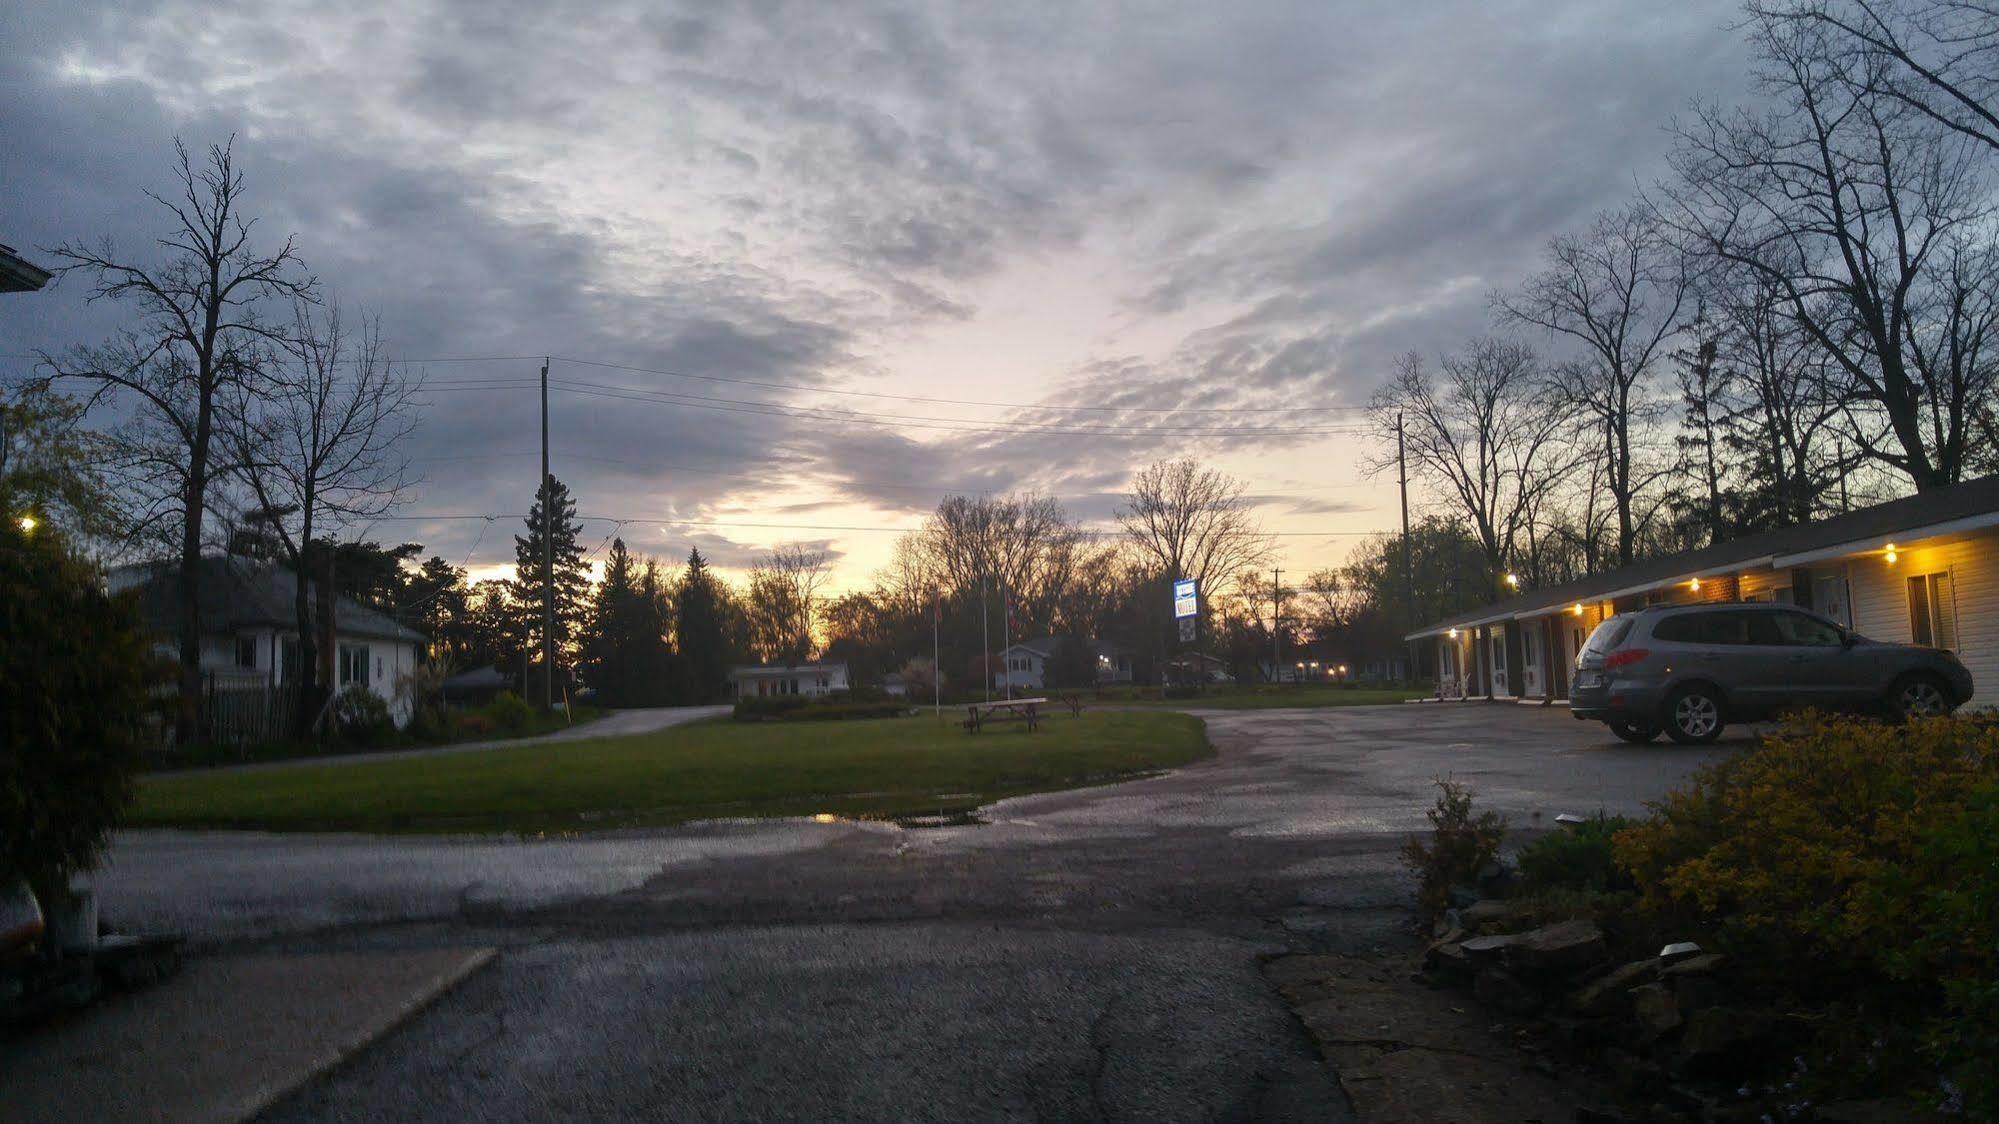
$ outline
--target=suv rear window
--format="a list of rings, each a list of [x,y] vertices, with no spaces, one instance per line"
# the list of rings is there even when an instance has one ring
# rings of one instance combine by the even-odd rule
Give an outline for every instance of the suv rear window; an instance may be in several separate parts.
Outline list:
[[[1662,618],[1652,627],[1652,636],[1659,641],[1720,645],[1742,645],[1750,642],[1749,632],[1752,618],[1767,615],[1749,613],[1738,610],[1718,610],[1678,614]]]
[[[1585,642],[1584,651],[1593,652],[1604,652],[1614,649],[1624,641],[1631,631],[1633,620],[1629,617],[1613,617],[1600,623]]]

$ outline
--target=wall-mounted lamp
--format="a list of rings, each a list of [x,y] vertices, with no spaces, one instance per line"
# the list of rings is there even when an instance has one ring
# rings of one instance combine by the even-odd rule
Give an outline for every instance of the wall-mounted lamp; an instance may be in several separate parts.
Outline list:
[[[1697,592],[1701,589],[1701,583],[1700,578],[1696,577],[1691,579],[1689,584],[1692,591]]]
[[[1575,603],[1571,608],[1570,612],[1575,616],[1579,617],[1583,615],[1584,609],[1582,603]]]
[[[1898,560],[1898,551],[1893,543],[1889,543],[1886,548],[1885,557],[1887,563],[1891,565],[1895,564]]]
[[[1456,639],[1459,635],[1459,630],[1456,628],[1452,628],[1448,630],[1448,638]]]

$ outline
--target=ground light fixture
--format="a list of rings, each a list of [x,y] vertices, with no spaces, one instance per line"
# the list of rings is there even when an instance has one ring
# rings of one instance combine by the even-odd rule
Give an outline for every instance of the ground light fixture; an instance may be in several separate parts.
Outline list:
[[[33,514],[24,514],[19,516],[16,522],[21,531],[25,533],[33,533],[40,523]]]

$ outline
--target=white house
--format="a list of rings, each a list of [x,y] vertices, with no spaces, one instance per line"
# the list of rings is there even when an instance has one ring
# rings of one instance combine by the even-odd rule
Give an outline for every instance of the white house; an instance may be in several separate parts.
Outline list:
[[[848,665],[844,662],[815,662],[795,665],[745,665],[732,668],[730,674],[732,689],[737,698],[785,696],[789,695],[821,697],[849,689]]]
[[[1566,699],[1569,668],[1591,630],[1607,616],[1651,604],[1711,601],[1772,601],[1809,607],[1873,639],[1953,649],[1974,675],[1973,707],[1999,704],[1999,476],[1991,476],[1802,525],[1768,531],[1519,596],[1453,617],[1408,635],[1410,640],[1429,640],[1437,644],[1440,698],[1516,699],[1544,703]]]
[[[292,571],[280,565],[235,556],[203,557],[198,573],[201,620],[200,667],[216,688],[281,688],[298,676],[300,655]],[[344,596],[334,600],[336,690],[359,685],[384,700],[398,726],[408,722],[412,704],[400,683],[415,668],[424,635]],[[163,655],[177,658],[180,619],[177,563],[143,563],[113,569],[107,583],[113,591],[138,587],[142,617],[159,638],[156,646]],[[314,589],[308,597],[315,613],[319,602]]]
[[[1046,637],[1017,643],[999,653],[993,675],[995,688],[1042,689],[1047,684],[1046,666],[1055,655],[1062,638]],[[1095,660],[1097,684],[1127,684],[1133,681],[1131,654],[1120,646],[1102,641],[1084,641]]]

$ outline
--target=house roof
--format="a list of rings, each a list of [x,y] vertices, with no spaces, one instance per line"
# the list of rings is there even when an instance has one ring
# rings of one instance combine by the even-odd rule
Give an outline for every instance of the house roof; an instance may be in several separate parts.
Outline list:
[[[252,628],[296,629],[293,571],[283,566],[234,556],[203,557],[197,570],[203,634],[229,634]],[[119,567],[110,574],[113,588],[138,588],[142,616],[151,629],[169,635],[178,635],[179,619],[178,565],[167,561]],[[346,597],[335,598],[335,623],[340,635],[422,644],[426,636]],[[309,597],[310,612],[317,612],[317,596]]]
[[[453,675],[443,680],[442,687],[446,690],[471,690],[502,689],[511,685],[512,679],[496,665],[487,665]]]
[[[1047,636],[1020,641],[1002,650],[1000,654],[1015,651],[1027,651],[1045,660],[1052,657],[1062,637]],[[1093,654],[1102,657],[1113,657],[1129,653],[1127,649],[1113,642],[1097,640],[1087,641]]]
[[[843,674],[847,671],[846,661],[815,661],[798,664],[775,664],[739,665],[731,668],[730,674],[753,677],[761,675],[774,676],[804,672],[831,671],[836,669]]]
[[[11,292],[27,292],[41,289],[52,276],[51,272],[20,257],[12,247],[0,243],[0,293]]]
[[[1945,487],[1806,524],[1775,529],[1636,564],[1542,590],[1536,590],[1441,620],[1405,636],[1415,640],[1447,631],[1519,617],[1541,615],[1578,602],[1603,600],[1654,589],[1687,579],[1731,571],[1752,565],[1788,567],[1884,547],[1889,542],[1934,537],[1999,525],[1999,474]]]

